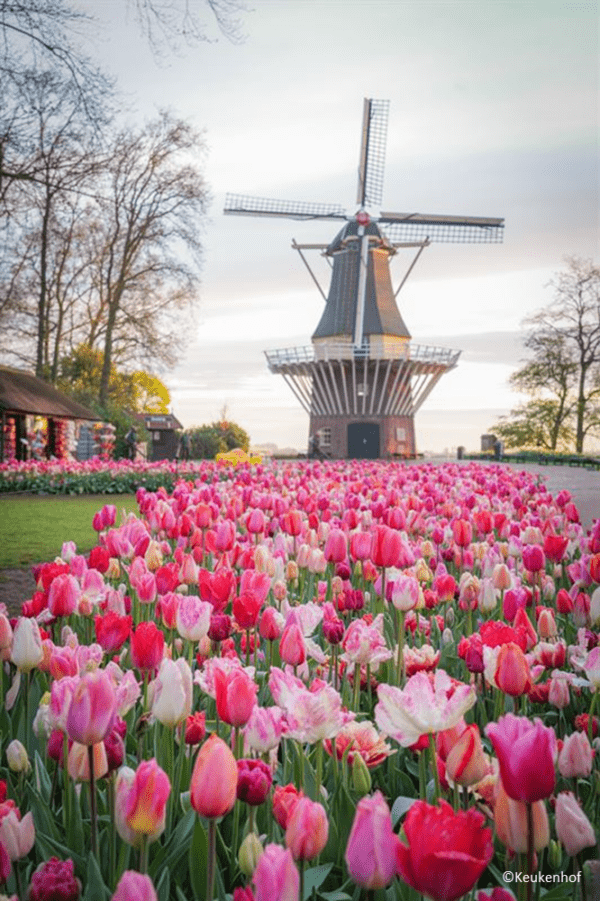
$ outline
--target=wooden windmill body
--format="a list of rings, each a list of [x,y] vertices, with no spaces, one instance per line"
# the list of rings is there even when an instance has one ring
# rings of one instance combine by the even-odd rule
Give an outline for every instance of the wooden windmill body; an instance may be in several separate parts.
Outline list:
[[[293,243],[325,300],[324,311],[308,345],[265,352],[270,370],[282,375],[310,417],[309,436],[318,436],[320,449],[335,458],[415,457],[416,451],[414,416],[442,375],[456,366],[461,351],[414,344],[395,300],[424,248],[434,241],[488,243],[502,241],[504,219],[380,212],[376,217],[367,211],[381,202],[389,102],[365,99],[358,184],[358,212],[349,216],[340,206],[276,201],[237,195],[227,195],[225,214],[279,217],[300,220],[316,219],[343,220],[344,226],[329,245]],[[319,250],[331,264],[331,281],[326,294],[306,259],[307,250]],[[397,290],[393,289],[389,262],[400,248],[412,248],[415,254]]]

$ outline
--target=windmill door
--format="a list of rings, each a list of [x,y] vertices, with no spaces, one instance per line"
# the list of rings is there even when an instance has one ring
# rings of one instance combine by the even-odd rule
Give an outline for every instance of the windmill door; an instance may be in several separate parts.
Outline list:
[[[348,425],[348,457],[356,459],[377,459],[380,455],[380,428],[378,423],[364,422],[352,423]]]

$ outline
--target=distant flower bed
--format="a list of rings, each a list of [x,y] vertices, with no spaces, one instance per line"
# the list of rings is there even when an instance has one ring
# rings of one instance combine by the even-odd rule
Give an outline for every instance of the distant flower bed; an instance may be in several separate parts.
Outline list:
[[[212,478],[215,471],[222,471],[221,467],[217,468],[211,461],[191,462],[160,461],[151,463],[126,460],[113,461],[94,458],[88,461],[38,461],[16,462],[0,464],[0,493],[20,491],[54,494],[93,494],[97,493],[118,494],[133,493],[141,486],[154,491],[161,487],[171,490],[178,478],[192,477],[197,478]]]
[[[37,589],[13,621],[0,612],[0,726],[0,881],[6,894],[30,901],[184,901],[197,898],[224,901],[398,901],[475,899],[479,901],[582,901],[597,847],[600,800],[599,734],[600,648],[600,519],[586,535],[568,491],[553,497],[532,475],[495,465],[306,461],[273,465],[76,464],[72,477],[173,478],[173,488],[137,487],[139,513],[117,522],[115,505],[107,504],[93,517],[98,543],[86,557],[65,537],[60,559],[35,567]],[[65,469],[46,464],[37,473],[51,484]]]

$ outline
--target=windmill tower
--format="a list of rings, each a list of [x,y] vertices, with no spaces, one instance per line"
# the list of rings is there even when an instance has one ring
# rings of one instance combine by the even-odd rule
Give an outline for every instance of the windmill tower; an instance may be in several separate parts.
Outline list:
[[[310,417],[309,436],[319,435],[321,448],[335,458],[369,458],[416,455],[414,416],[442,375],[456,366],[461,351],[412,344],[410,334],[395,300],[423,250],[433,242],[487,243],[502,242],[504,219],[384,212],[369,212],[381,204],[389,101],[365,99],[364,106],[357,198],[358,212],[350,215],[338,205],[268,200],[238,195],[227,195],[224,214],[276,217],[298,220],[340,220],[345,223],[330,245],[293,243],[326,302],[323,313],[311,339],[311,345],[265,352],[270,370],[282,375]],[[304,254],[308,250],[320,250],[331,265],[331,279],[327,295],[321,287]],[[394,292],[389,263],[399,248],[410,248],[415,253],[398,287]]]

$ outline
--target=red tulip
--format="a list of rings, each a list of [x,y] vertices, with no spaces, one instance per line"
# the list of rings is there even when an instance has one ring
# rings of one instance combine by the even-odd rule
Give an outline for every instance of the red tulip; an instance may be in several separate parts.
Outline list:
[[[234,756],[226,743],[213,733],[201,748],[195,763],[190,784],[190,798],[191,804],[198,814],[208,819],[215,819],[226,815],[235,805],[238,776],[237,764]]]
[[[59,898],[63,901],[78,901],[81,891],[81,884],[74,874],[74,863],[72,859],[62,861],[55,857],[51,857],[40,866],[32,875],[28,895],[29,901],[47,901]]]
[[[272,783],[272,776],[270,768],[264,761],[257,759],[243,759],[237,761],[238,774],[237,789],[237,795],[238,799],[247,803],[252,806],[258,806],[264,802],[269,793]]]
[[[499,761],[501,778],[507,795],[514,800],[533,802],[550,796],[555,786],[555,773],[554,760],[556,745],[556,735],[550,727],[545,727],[540,719],[535,719],[533,723],[527,718],[507,714],[496,722],[488,724],[485,731],[491,741]]]
[[[257,625],[260,612],[263,602],[262,598],[256,593],[252,591],[244,591],[233,600],[233,615],[238,625],[243,629],[252,629]]]
[[[294,785],[291,783],[285,786],[277,786],[274,791],[272,804],[274,818],[281,828],[285,830],[292,812],[299,799],[303,797],[303,793],[298,791]]]
[[[399,876],[409,885],[435,901],[454,901],[471,890],[493,857],[492,830],[484,827],[484,815],[473,809],[455,813],[450,805],[443,801],[436,807],[419,800],[411,806],[404,822],[404,828],[407,844],[400,842],[397,848],[397,867]]]
[[[96,639],[106,653],[112,654],[119,650],[128,638],[130,634],[132,626],[132,616],[122,616],[108,609],[104,614],[96,616],[94,620]]]
[[[383,568],[387,568],[397,566],[399,561],[402,548],[402,538],[400,532],[383,525],[378,525],[373,529],[372,534],[370,557],[372,561],[375,565]]]
[[[521,648],[513,641],[502,645],[498,655],[494,679],[498,688],[504,693],[514,697],[527,693],[531,687],[529,664]]]
[[[131,635],[131,654],[133,663],[136,668],[144,672],[149,672],[157,669],[163,657],[164,651],[164,635],[153,621],[141,622]]]

